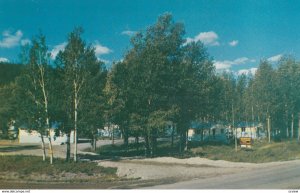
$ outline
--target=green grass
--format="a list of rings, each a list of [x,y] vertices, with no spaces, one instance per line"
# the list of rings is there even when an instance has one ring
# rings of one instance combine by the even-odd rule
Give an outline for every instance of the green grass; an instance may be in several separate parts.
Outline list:
[[[91,162],[80,162],[76,163],[72,162],[66,162],[61,159],[55,159],[53,165],[49,165],[49,159],[43,162],[41,157],[36,156],[8,155],[0,156],[0,172],[15,172],[22,175],[27,175],[32,173],[37,174],[56,175],[65,172],[74,173],[76,174],[81,173],[89,175],[97,174],[106,175],[115,175],[117,168],[105,168],[97,165],[97,163]]]
[[[296,141],[291,142],[287,141],[285,142],[279,142],[275,143],[275,142],[270,143],[264,142],[254,142],[252,149],[240,149],[239,147],[237,152],[235,152],[234,145],[202,145],[201,147],[197,147],[190,149],[191,154],[194,156],[206,157],[206,158],[214,160],[224,160],[236,162],[242,162],[259,163],[281,161],[285,161],[289,160],[300,159],[300,144]]]
[[[133,157],[137,156],[146,157],[145,146],[146,145],[142,142],[138,144],[133,143],[128,145],[128,147],[127,148],[124,144],[118,145],[109,145],[101,146],[103,147],[97,149],[97,153],[100,155],[95,157],[86,155],[84,158],[93,159],[106,159],[108,158],[113,159],[117,159],[121,157]],[[172,148],[170,142],[157,142],[157,150],[155,156],[169,156],[180,157],[180,158],[186,154],[179,154],[178,149],[178,145],[174,143],[174,145]],[[88,148],[86,151],[90,151]]]
[[[300,159],[300,145],[297,141],[293,141],[273,142],[269,143],[265,141],[255,141],[251,149],[241,149],[238,145],[238,150],[239,151],[235,152],[234,144],[227,145],[225,144],[217,143],[193,144],[189,150],[181,154],[178,151],[178,146],[176,143],[173,148],[170,146],[170,142],[158,142],[158,148],[155,157],[166,156],[181,158],[198,157],[203,157],[214,160],[224,160],[236,162],[262,163],[267,162],[284,161],[289,160]],[[140,142],[138,151],[135,144],[129,144],[128,149],[123,145],[109,145],[103,146],[97,150],[98,156],[93,158],[88,156],[89,159],[117,159],[123,157],[145,156],[145,151],[144,144]]]

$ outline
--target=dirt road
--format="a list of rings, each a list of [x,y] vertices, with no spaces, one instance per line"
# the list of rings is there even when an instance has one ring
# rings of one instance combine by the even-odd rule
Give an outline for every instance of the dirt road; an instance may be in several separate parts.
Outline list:
[[[131,179],[123,183],[117,182],[99,186],[83,184],[78,184],[75,188],[83,187],[96,188],[138,188],[145,187],[151,189],[240,189],[261,189],[300,188],[300,160],[281,162],[276,162],[259,164],[249,163],[237,163],[220,160],[210,160],[203,158],[197,157],[186,159],[178,159],[170,157],[160,157],[151,159],[139,158],[124,158],[118,161],[106,160],[97,160],[98,164],[105,167],[118,167],[117,174],[121,177]],[[42,151],[35,146],[31,148],[20,149],[4,152],[0,154],[9,154],[42,155]],[[60,146],[54,146],[54,153],[55,157],[65,158],[66,148],[64,144]],[[83,143],[78,145],[79,150],[78,154],[84,154],[93,153],[83,151],[91,145],[88,143]],[[97,145],[100,146],[111,143],[111,140],[100,140]],[[43,187],[40,183],[38,186]],[[62,186],[58,184],[57,187]],[[116,143],[122,143],[120,141]]]
[[[42,151],[40,147],[40,144],[12,144],[11,146],[17,145],[16,148],[9,148],[12,150],[5,151],[1,151],[0,154],[5,155],[18,155],[20,154],[27,155],[42,156]],[[53,149],[54,157],[59,158],[65,158],[66,156],[66,145],[53,145]],[[90,148],[91,148],[91,144],[89,143],[78,143],[78,154],[95,154],[91,152],[86,152],[85,149]],[[111,144],[111,140],[100,140],[98,141],[97,142],[97,147],[100,147],[104,145]],[[49,149],[49,148],[47,144],[46,145],[46,154],[48,157]],[[71,144],[71,154],[73,153],[74,149],[74,144]],[[122,143],[122,140],[115,140],[115,144]],[[24,146],[24,148],[20,147]]]
[[[151,189],[218,189],[257,189],[265,188],[269,189],[292,188],[300,188],[300,160],[281,162],[276,162],[259,164],[247,163],[237,163],[224,161],[220,160],[216,161],[200,158],[179,159],[167,157],[161,157],[163,158],[145,159],[137,159],[114,161],[99,161],[99,165],[106,166],[118,167],[118,175],[122,177],[134,178],[138,178],[142,180],[154,180],[161,185],[156,186],[144,185]]]
[[[264,167],[254,168],[250,170],[241,171],[233,174],[224,175],[203,179],[196,179],[188,181],[174,183],[172,184],[149,187],[151,189],[300,189],[300,159],[295,161],[290,161],[282,162],[279,164],[271,165],[268,167]]]

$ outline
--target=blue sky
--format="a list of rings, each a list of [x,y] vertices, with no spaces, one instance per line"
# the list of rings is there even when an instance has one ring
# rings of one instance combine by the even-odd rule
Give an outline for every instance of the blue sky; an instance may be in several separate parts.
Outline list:
[[[85,31],[83,36],[87,43],[93,44],[96,48],[97,56],[109,63],[113,61],[122,59],[125,52],[130,46],[130,35],[136,31],[143,30],[148,26],[154,24],[158,16],[166,12],[172,13],[176,21],[184,23],[186,30],[186,38],[190,41],[202,41],[206,46],[215,63],[217,70],[231,70],[238,72],[254,71],[261,59],[267,59],[271,62],[276,62],[283,54],[290,54],[299,59],[300,55],[300,1],[269,0],[271,1],[254,0],[176,0],[83,0],[0,0],[0,61],[8,60],[14,62],[19,60],[20,45],[27,42],[41,30],[46,36],[49,49],[53,55],[65,45],[67,35],[76,26],[82,26]]]

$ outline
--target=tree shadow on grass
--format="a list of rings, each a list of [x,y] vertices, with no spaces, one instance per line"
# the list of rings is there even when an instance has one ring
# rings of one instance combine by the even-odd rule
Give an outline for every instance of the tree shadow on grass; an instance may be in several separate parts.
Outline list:
[[[188,152],[183,152],[181,153],[177,150],[179,149],[179,145],[178,143],[174,143],[173,148],[170,143],[171,142],[166,142],[160,141],[162,142],[158,142],[156,153],[152,156],[147,154],[144,142],[140,142],[139,144],[130,144],[127,146],[123,144],[117,145],[106,145],[99,148],[98,148],[96,152],[99,155],[89,155],[91,154],[80,155],[81,160],[82,159],[95,160],[105,160],[118,161],[122,159],[142,159],[146,158],[163,157],[188,158],[193,156]],[[88,149],[87,149],[86,151],[92,151]]]
[[[25,146],[3,146],[5,147],[1,146],[3,147],[0,146],[0,152],[11,152],[23,150],[32,150],[41,148],[37,145],[27,145]]]

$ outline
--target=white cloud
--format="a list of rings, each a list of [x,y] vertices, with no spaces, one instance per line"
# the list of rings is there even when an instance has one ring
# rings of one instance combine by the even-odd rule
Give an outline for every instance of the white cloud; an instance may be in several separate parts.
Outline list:
[[[22,31],[20,30],[16,31],[13,35],[9,30],[4,30],[2,34],[3,38],[4,39],[0,40],[0,47],[5,48],[9,48],[14,47],[18,45],[19,45],[21,39],[23,35]]]
[[[244,75],[250,74],[254,75],[256,73],[257,69],[258,68],[252,68],[248,69],[242,69],[237,72],[238,75],[246,74]]]
[[[60,51],[64,50],[64,49],[67,44],[68,43],[64,42],[55,46],[54,47],[51,51],[51,58],[54,59],[55,59],[57,55],[59,52]]]
[[[32,42],[28,39],[22,39],[21,42],[22,47],[23,46],[27,44],[30,44]]]
[[[196,41],[202,41],[204,45],[218,46],[219,44],[220,43],[216,40],[218,40],[218,36],[215,32],[212,31],[208,32],[203,32],[201,33],[197,36],[195,38]]]
[[[4,30],[6,31],[3,31],[2,35],[5,36],[9,36],[11,32],[8,30]]]
[[[267,59],[267,61],[272,62],[277,62],[281,59],[283,55],[282,54],[278,54],[278,55],[273,56]]]
[[[217,34],[213,31],[208,31],[210,32],[202,32],[198,34],[198,35],[193,38],[189,38],[189,37],[185,40],[187,40],[186,43],[195,42],[201,41],[204,45],[211,46],[218,46],[221,44],[218,42],[218,38],[219,38]]]
[[[238,45],[239,41],[238,40],[234,40],[228,43],[231,47],[234,47]]]
[[[193,42],[195,40],[192,38],[188,38],[190,37],[186,38],[186,44]]]
[[[246,62],[251,61],[249,58],[245,57],[240,57],[242,58],[238,58],[233,61],[232,60],[232,64],[235,64],[233,65],[238,64],[242,64]]]
[[[230,68],[231,66],[231,62],[229,61],[214,61],[214,65],[217,70],[225,70]]]
[[[95,54],[98,56],[111,53],[113,51],[111,50],[107,47],[101,45],[101,44],[97,42],[93,45],[95,48]]]
[[[236,65],[241,64],[243,64],[247,62],[249,63],[250,61],[252,63],[257,61],[254,59],[250,59],[246,57],[240,57],[242,58],[238,58],[233,61],[233,64],[238,64]]]
[[[10,61],[6,58],[0,57],[0,62],[8,62]]]
[[[250,59],[246,57],[240,57],[242,58],[238,58],[234,60],[228,60],[218,61],[214,61],[214,64],[217,70],[223,70],[231,68],[232,65],[238,65],[247,63],[251,63],[255,62],[255,59]]]
[[[97,57],[98,61],[101,61],[105,63],[106,64],[112,63],[111,62],[111,61],[101,58]]]
[[[96,41],[97,42],[93,44],[93,45],[95,49],[95,53],[97,57],[98,56],[111,53],[113,51],[111,50],[107,47],[103,46]],[[67,42],[64,42],[55,46],[54,47],[51,51],[51,58],[54,59],[55,59],[55,58],[59,52],[59,51],[63,51],[65,47],[67,44]],[[99,60],[99,57],[98,58]]]
[[[132,36],[136,34],[138,32],[135,31],[127,30],[120,33],[123,35]]]

